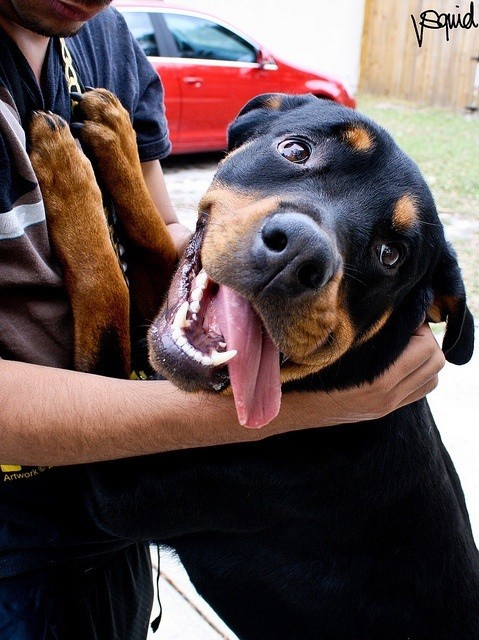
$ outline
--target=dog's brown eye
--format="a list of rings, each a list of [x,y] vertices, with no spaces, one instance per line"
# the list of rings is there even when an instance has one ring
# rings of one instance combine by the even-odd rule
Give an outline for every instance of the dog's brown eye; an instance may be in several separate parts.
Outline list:
[[[402,257],[402,253],[399,247],[395,245],[382,243],[376,246],[376,252],[381,263],[383,265],[386,267],[391,268],[397,267]]]
[[[279,143],[277,150],[283,157],[291,162],[300,164],[306,162],[309,158],[311,154],[311,150],[308,144],[300,140],[289,139]]]

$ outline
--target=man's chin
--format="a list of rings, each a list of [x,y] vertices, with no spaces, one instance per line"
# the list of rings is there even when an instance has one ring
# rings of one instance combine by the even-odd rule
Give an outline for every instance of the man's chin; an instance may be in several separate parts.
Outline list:
[[[10,6],[0,9],[0,23],[4,24],[9,22],[17,25],[24,29],[45,37],[69,37],[77,34],[83,27],[86,22],[110,5],[111,0],[97,0],[91,4],[92,11],[77,10],[76,6],[54,0],[49,0],[43,4],[31,7],[28,2],[11,1]],[[84,6],[89,6],[86,0]]]

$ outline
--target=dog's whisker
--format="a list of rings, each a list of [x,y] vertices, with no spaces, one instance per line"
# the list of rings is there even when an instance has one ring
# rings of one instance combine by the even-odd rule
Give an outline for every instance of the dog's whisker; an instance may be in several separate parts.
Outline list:
[[[364,286],[366,286],[366,283],[362,280],[354,275],[350,272],[349,268],[345,268],[345,275],[352,280],[354,280]]]
[[[422,220],[419,220],[418,223],[421,226],[428,226],[436,228],[441,228],[443,225],[439,222],[440,223],[426,221]]]

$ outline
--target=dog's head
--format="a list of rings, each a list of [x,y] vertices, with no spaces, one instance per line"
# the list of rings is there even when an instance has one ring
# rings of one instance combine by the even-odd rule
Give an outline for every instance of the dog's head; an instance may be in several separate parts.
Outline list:
[[[395,359],[425,316],[434,322],[448,320],[443,346],[447,359],[458,364],[469,361],[473,347],[473,319],[466,305],[464,286],[453,250],[447,243],[429,190],[416,165],[402,152],[382,128],[357,112],[310,96],[266,94],[249,101],[229,128],[229,152],[200,204],[198,227],[173,281],[166,305],[153,323],[148,337],[152,366],[184,389],[218,391],[232,387],[241,423],[257,427],[273,418],[279,409],[281,383],[331,370],[333,363],[348,362],[348,366],[335,367],[335,384],[342,386],[374,378]]]

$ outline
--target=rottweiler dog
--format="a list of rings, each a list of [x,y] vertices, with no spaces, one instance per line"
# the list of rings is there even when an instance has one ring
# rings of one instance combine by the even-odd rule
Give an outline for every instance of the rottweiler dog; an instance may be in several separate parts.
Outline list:
[[[249,428],[264,425],[277,414],[283,391],[340,389],[373,380],[397,358],[422,320],[447,323],[442,347],[448,360],[459,365],[472,357],[474,327],[455,254],[446,241],[430,191],[416,166],[381,127],[357,112],[310,96],[267,95],[249,101],[229,129],[229,151],[201,202],[197,229],[174,276],[163,307],[151,326],[148,338],[150,361],[158,373],[190,391],[234,394],[239,422]],[[112,538],[153,540],[175,547],[195,586],[243,640],[473,640],[479,638],[479,560],[460,483],[424,398],[375,421],[285,434],[248,444],[208,447],[89,466],[89,514]],[[124,162],[132,151],[127,118],[111,94],[92,92],[83,105],[82,137],[100,156],[100,166],[125,185],[127,200],[143,190],[137,159]],[[120,210],[133,207],[143,226],[142,234],[131,230],[153,270],[148,289],[164,290],[174,262],[169,243],[163,260],[164,229],[159,225],[151,246],[143,247],[150,209],[146,197],[144,217],[135,204],[120,201]],[[52,173],[49,155],[73,147],[67,127],[49,114],[40,114],[35,127],[36,166],[44,184]],[[95,371],[105,331],[89,324],[80,265],[73,265],[72,295],[77,302],[84,337],[78,346],[79,363],[92,362]],[[57,243],[68,270],[82,225]],[[68,190],[68,197],[90,202],[90,169],[80,188]],[[93,299],[101,297],[102,270]]]
[[[282,389],[336,389],[371,381],[389,366],[405,347],[414,329],[426,318],[433,322],[446,321],[443,349],[448,361],[462,365],[472,356],[474,327],[455,255],[445,238],[431,193],[414,162],[402,152],[384,129],[355,111],[308,96],[274,95],[261,95],[247,104],[229,129],[229,152],[200,204],[198,228],[172,283],[167,303],[149,330],[150,358],[156,369],[186,390],[233,392],[240,423],[252,428],[266,423],[277,414]],[[188,467],[197,531],[188,533],[188,510],[182,511],[182,499],[172,508],[184,514],[185,530],[172,541],[196,586],[243,640],[469,640],[479,637],[479,562],[459,481],[425,399],[369,423],[289,434],[252,445],[221,447],[189,456]],[[178,487],[185,484],[178,471]]]

